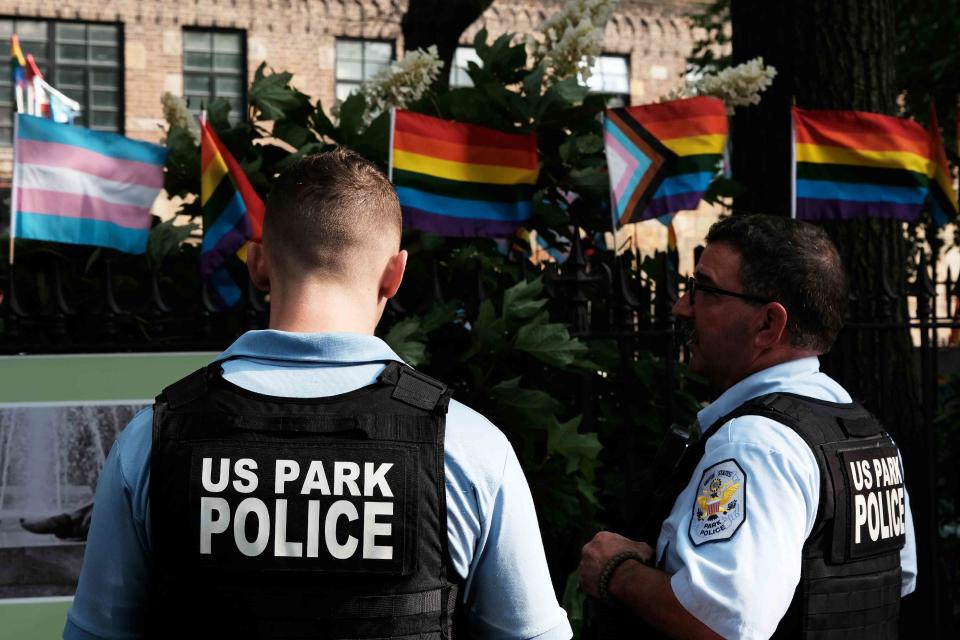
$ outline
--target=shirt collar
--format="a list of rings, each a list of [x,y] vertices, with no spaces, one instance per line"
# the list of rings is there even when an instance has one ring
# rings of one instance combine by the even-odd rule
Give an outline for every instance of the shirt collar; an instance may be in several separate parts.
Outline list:
[[[296,333],[268,329],[249,331],[240,336],[235,342],[215,359],[219,361],[229,358],[246,358],[262,360],[313,363],[333,363],[345,365],[390,361],[404,362],[382,339],[371,335],[355,333]]]
[[[698,413],[698,424],[702,432],[708,429],[714,422],[749,400],[771,393],[790,390],[794,386],[796,380],[817,374],[819,370],[819,360],[815,355],[778,364],[750,375],[729,388],[712,403]]]

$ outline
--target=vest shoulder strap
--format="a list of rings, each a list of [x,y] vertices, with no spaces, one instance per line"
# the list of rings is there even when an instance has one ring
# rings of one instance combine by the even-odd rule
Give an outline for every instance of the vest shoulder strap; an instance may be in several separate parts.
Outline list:
[[[881,425],[867,410],[857,403],[842,404],[829,402],[790,393],[777,392],[750,400],[715,422],[710,431],[714,432],[729,421],[742,416],[753,415],[769,418],[790,428],[803,438],[812,448],[837,439],[860,438],[886,434]]]
[[[164,399],[170,408],[175,410],[183,407],[199,399],[206,393],[208,385],[208,367],[203,367],[164,388],[157,400]]]
[[[433,411],[440,408],[445,409],[452,394],[447,385],[402,363],[392,361],[383,371],[378,378],[378,382],[395,385],[392,398],[409,405],[427,411]]]

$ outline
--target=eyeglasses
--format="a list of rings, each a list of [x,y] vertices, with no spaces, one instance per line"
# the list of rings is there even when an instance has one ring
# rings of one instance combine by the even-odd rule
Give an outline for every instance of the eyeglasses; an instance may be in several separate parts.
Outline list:
[[[742,293],[735,292],[711,286],[698,281],[693,277],[686,277],[686,292],[690,297],[690,304],[694,307],[697,291],[738,298],[752,302],[762,304],[766,304],[772,301],[763,298]]]

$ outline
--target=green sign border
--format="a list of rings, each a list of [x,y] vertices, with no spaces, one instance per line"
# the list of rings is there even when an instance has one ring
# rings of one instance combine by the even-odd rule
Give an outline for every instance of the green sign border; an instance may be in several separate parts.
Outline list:
[[[4,403],[135,400],[148,400],[153,398],[167,385],[210,362],[218,354],[213,352],[191,352],[187,353],[154,353],[8,356],[0,357],[0,402]]]

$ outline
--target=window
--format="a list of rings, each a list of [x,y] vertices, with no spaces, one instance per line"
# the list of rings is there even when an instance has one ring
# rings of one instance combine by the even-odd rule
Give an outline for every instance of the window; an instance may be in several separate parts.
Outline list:
[[[630,105],[630,73],[628,57],[619,55],[602,55],[597,57],[591,69],[591,74],[586,83],[591,92],[613,94],[608,104],[613,107]]]
[[[389,66],[394,58],[394,42],[384,41],[360,40],[337,38],[336,43],[336,85],[335,90],[337,99],[343,101],[355,90],[381,70]]]
[[[230,104],[229,119],[231,123],[239,122],[245,117],[246,105],[246,40],[244,31],[206,30],[188,28],[183,30],[183,66],[184,96],[190,111],[196,115],[200,114],[201,106],[218,97],[226,99]]]
[[[24,54],[32,54],[45,78],[50,84],[70,98],[80,103],[82,111],[73,124],[97,130],[123,132],[122,49],[122,26],[118,24],[0,18],[0,42],[8,42],[14,32],[19,36]],[[14,107],[10,73],[0,73],[0,144],[7,145],[11,144]]]
[[[469,62],[474,62],[480,66],[483,66],[481,60],[473,47],[467,47],[461,46],[456,48],[451,67],[449,85],[451,89],[461,87],[473,87],[473,82],[467,72]]]

